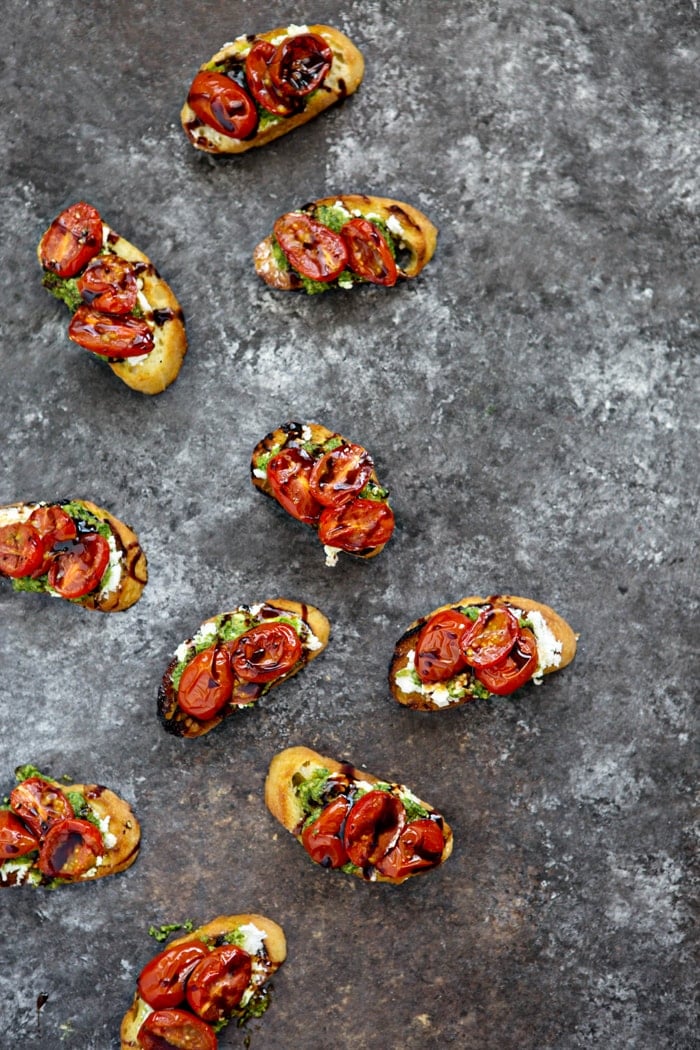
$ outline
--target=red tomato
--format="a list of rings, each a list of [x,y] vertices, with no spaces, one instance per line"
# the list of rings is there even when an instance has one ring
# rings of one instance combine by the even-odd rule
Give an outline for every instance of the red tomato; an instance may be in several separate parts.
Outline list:
[[[84,533],[66,549],[59,552],[52,563],[48,575],[48,584],[61,596],[68,599],[74,599],[84,596],[97,587],[107,568],[110,557],[109,542],[99,533]]]
[[[311,492],[310,478],[314,463],[312,457],[301,448],[291,447],[282,450],[271,458],[267,467],[267,479],[274,497],[287,512],[297,519],[308,524],[317,524],[322,508]]]
[[[210,950],[203,942],[197,940],[167,948],[148,962],[141,972],[137,982],[138,993],[144,1001],[157,1010],[177,1006],[185,1001],[185,984],[190,973],[201,959],[208,955]]]
[[[257,103],[264,109],[273,114],[280,116],[288,116],[299,109],[290,98],[285,96],[273,83],[270,70],[270,64],[275,57],[277,49],[270,41],[259,40],[254,43],[246,57],[245,68],[245,73],[248,86]]]
[[[399,834],[406,822],[406,810],[401,800],[385,791],[373,790],[361,797],[353,806],[346,820],[344,834],[344,844],[351,862],[360,867],[375,865],[394,845]]]
[[[205,1021],[213,1022],[229,1017],[240,1001],[250,982],[252,967],[251,956],[244,950],[234,945],[223,945],[212,950],[205,959],[199,962],[188,978],[186,989],[187,1001],[192,1010]]]
[[[40,839],[28,829],[20,819],[8,810],[0,810],[0,863],[18,856],[22,856],[38,848]]]
[[[57,822],[74,816],[73,807],[60,787],[38,776],[28,778],[17,785],[12,791],[9,798],[11,808],[28,826],[36,836],[42,837],[50,827]]]
[[[142,355],[152,351],[154,344],[154,338],[151,329],[146,321],[136,317],[105,313],[83,304],[74,314],[68,328],[68,337],[85,349],[108,358],[123,359]]]
[[[95,865],[97,858],[102,856],[105,850],[101,834],[98,828],[89,821],[72,817],[57,821],[51,826],[42,840],[38,860],[38,866],[42,874],[52,877],[72,878],[83,875]]]
[[[185,713],[202,720],[213,718],[231,697],[234,681],[228,655],[224,648],[216,645],[195,655],[185,669],[178,685],[178,703]]]
[[[393,512],[386,503],[354,496],[339,507],[328,507],[323,511],[319,520],[318,535],[323,544],[351,552],[365,551],[386,544],[393,534],[395,522]]]
[[[532,676],[537,668],[538,660],[537,646],[534,634],[528,628],[520,628],[518,638],[510,652],[501,663],[489,668],[481,668],[475,671],[476,678],[492,693],[498,695],[508,695],[527,682]]]
[[[298,662],[303,652],[301,641],[296,631],[290,624],[282,622],[257,624],[235,640],[230,653],[231,666],[235,675],[244,681],[263,683],[276,679],[290,671]]]
[[[247,92],[233,80],[224,74],[215,72],[199,72],[195,77],[189,91],[188,102],[192,110],[203,123],[225,136],[237,139],[245,139],[255,132],[258,121],[258,116],[255,105]]]
[[[465,668],[465,660],[462,648],[462,639],[473,624],[467,617],[455,610],[448,610],[437,613],[429,619],[419,634],[415,648],[415,664],[417,673],[423,682],[430,683],[448,680]]]
[[[175,1050],[217,1050],[218,1042],[216,1035],[210,1026],[187,1011],[179,1009],[156,1010],[146,1017],[137,1034],[138,1046],[144,1050],[167,1050],[171,1047]]]
[[[444,836],[441,828],[436,821],[426,818],[419,818],[408,823],[402,830],[395,846],[382,858],[376,864],[377,870],[383,875],[393,878],[401,878],[414,872],[435,866],[440,861],[444,847]]]
[[[51,549],[55,544],[76,538],[77,532],[76,524],[72,517],[58,505],[48,505],[35,508],[28,520],[38,531],[47,549]]]
[[[97,210],[85,202],[78,202],[63,211],[52,223],[42,238],[39,248],[39,255],[42,266],[63,278],[73,277],[101,250],[103,237],[101,216]]]
[[[273,229],[275,237],[291,266],[303,276],[319,282],[330,282],[337,278],[346,267],[348,260],[348,253],[342,237],[324,225],[319,221],[304,213],[290,212],[279,218],[275,223]]]
[[[315,498],[325,506],[338,506],[363,488],[375,467],[371,456],[363,447],[353,444],[345,444],[323,454],[315,463],[310,476],[310,489]]]
[[[92,260],[77,281],[77,288],[85,302],[97,310],[119,315],[131,313],[137,303],[138,291],[137,277],[132,265],[121,257],[113,254],[104,254]]]
[[[343,841],[342,836],[343,825],[350,807],[350,801],[342,796],[335,799],[326,806],[315,821],[302,831],[302,844],[312,860],[326,868],[340,868],[349,860]]]
[[[370,282],[389,287],[393,286],[398,278],[398,270],[387,241],[374,224],[363,218],[357,216],[344,225],[341,232],[348,251],[348,266],[357,274]]]
[[[467,663],[475,668],[486,668],[499,664],[509,653],[518,637],[519,629],[518,620],[510,610],[503,606],[483,608],[474,622],[470,626],[470,630],[462,637],[462,647]]]
[[[13,578],[20,578],[31,574],[41,567],[44,557],[44,545],[36,528],[30,522],[19,522],[0,526],[0,572]]]
[[[333,51],[322,37],[312,33],[304,33],[287,38],[277,47],[269,64],[270,76],[275,87],[284,95],[292,97],[304,97],[316,89],[326,77],[332,65]]]

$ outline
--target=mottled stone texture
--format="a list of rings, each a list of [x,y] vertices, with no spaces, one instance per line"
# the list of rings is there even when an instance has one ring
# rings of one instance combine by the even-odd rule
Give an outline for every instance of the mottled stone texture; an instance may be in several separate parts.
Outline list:
[[[107,617],[1,586],[0,774],[7,791],[19,761],[113,786],[132,802],[143,822],[143,853],[131,871],[112,879],[56,892],[13,890],[1,896],[0,1045],[33,1050],[113,1048],[140,968],[156,949],[147,926],[256,909],[284,924],[290,948],[269,1012],[248,1033],[256,1050],[419,1050],[449,1046],[479,1050],[690,1050],[694,1039],[691,860],[695,845],[691,794],[697,767],[691,703],[695,681],[696,563],[700,13],[694,0],[490,0],[447,3],[330,0],[312,10],[281,3],[5,1],[2,94],[2,449],[0,502],[85,495],[134,524],[149,555],[151,580],[140,604]],[[41,288],[34,246],[59,209],[82,197],[152,257],[181,299],[191,347],[178,382],[159,398],[135,394],[66,339],[67,312]],[[271,754],[290,743],[304,743],[405,782],[445,812],[455,830],[455,854],[440,871],[398,887],[374,886],[316,869],[266,812],[260,791]],[[367,60],[365,84],[346,104],[260,151],[222,162],[195,153],[179,129],[179,107],[197,65],[236,34],[314,18],[336,24],[357,40]],[[393,642],[411,619],[448,600],[502,589],[554,604],[581,634],[578,657],[566,671],[512,697],[433,715],[412,714],[389,699],[385,674]],[[305,673],[199,742],[167,736],[154,715],[158,680],[175,646],[207,616],[241,602],[282,595],[312,601],[334,622],[330,648]],[[252,272],[251,250],[283,210],[343,190],[376,193],[412,201],[441,227],[434,262],[409,286],[307,297],[272,292]],[[326,566],[312,534],[251,488],[247,461],[257,439],[287,419],[314,419],[369,447],[393,494],[398,531],[381,558]],[[222,1034],[221,1048],[244,1047],[245,1031]]]

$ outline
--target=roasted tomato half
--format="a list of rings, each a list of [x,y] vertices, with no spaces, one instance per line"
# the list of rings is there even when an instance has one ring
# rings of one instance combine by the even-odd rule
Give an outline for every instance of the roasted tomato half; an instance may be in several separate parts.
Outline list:
[[[349,858],[352,863],[363,868],[375,864],[394,846],[399,835],[406,822],[406,810],[400,799],[386,791],[372,790],[355,802],[345,822],[344,843]]]
[[[535,636],[528,628],[521,628],[516,641],[509,653],[501,662],[494,666],[474,670],[476,677],[494,695],[508,695],[529,681],[536,671],[538,663],[538,654]]]
[[[415,647],[415,664],[417,673],[423,682],[430,683],[448,680],[465,668],[466,662],[462,648],[462,639],[472,626],[471,621],[463,614],[455,610],[448,609],[437,613],[429,619],[419,634]]]
[[[98,828],[89,821],[73,817],[57,821],[47,831],[41,843],[38,861],[38,866],[42,874],[52,877],[75,878],[83,875],[95,866],[97,859],[103,855],[105,850],[101,834]]]
[[[505,605],[483,608],[462,639],[463,650],[466,661],[474,668],[487,668],[499,664],[510,652],[519,634],[519,624],[514,614]]]
[[[224,647],[214,646],[195,655],[185,668],[178,686],[178,704],[185,713],[201,720],[213,718],[230,699],[233,691],[234,681],[228,653]]]
[[[203,960],[199,962],[189,976],[186,987],[186,996],[188,1004],[195,1013],[205,1021],[214,1022],[227,1018],[238,1005],[249,984],[252,971],[252,960],[250,954],[235,945],[223,945],[212,950]]]
[[[352,553],[363,552],[385,544],[393,534],[395,522],[393,512],[387,503],[360,497],[353,497],[337,507],[328,507],[322,512],[318,525],[318,535],[323,544]]]
[[[38,848],[40,839],[16,816],[8,810],[0,810],[0,862],[27,854]]]
[[[343,238],[319,221],[303,212],[290,212],[279,218],[275,223],[273,228],[274,236],[291,266],[305,277],[323,283],[335,280],[347,266],[348,254]]]
[[[217,1050],[218,1041],[213,1029],[203,1021],[189,1012],[181,1009],[155,1010],[146,1017],[137,1034],[138,1044],[141,1050],[202,1050]]]
[[[185,1001],[185,984],[194,967],[209,954],[210,950],[202,941],[193,941],[167,948],[148,962],[141,972],[137,982],[138,993],[144,1001],[157,1010],[178,1006]]]
[[[410,822],[402,829],[395,845],[376,864],[377,870],[383,875],[393,878],[402,878],[415,872],[432,867],[440,862],[444,848],[444,835],[440,826],[437,822],[428,818],[420,818]]]
[[[371,476],[374,466],[371,456],[363,447],[355,444],[345,444],[323,454],[314,464],[310,477],[310,489],[317,501],[325,506],[338,506],[354,495],[360,492]]]
[[[277,46],[269,64],[269,71],[273,84],[282,95],[294,98],[306,96],[319,87],[330,71],[333,59],[333,52],[324,39],[317,34],[303,33],[287,38]]]
[[[398,278],[398,270],[390,248],[385,238],[372,222],[357,216],[344,225],[341,234],[348,250],[348,265],[354,272],[366,280],[379,285],[390,287],[394,285]]]
[[[244,681],[264,683],[274,680],[289,672],[298,662],[303,654],[303,650],[300,638],[292,625],[284,622],[273,622],[255,625],[234,641],[230,654],[231,666],[236,677]]]
[[[76,538],[77,528],[74,519],[59,505],[38,506],[33,510],[28,520],[38,531],[47,549],[51,549],[56,543],[63,542]]]
[[[314,460],[305,450],[293,446],[281,450],[270,459],[267,468],[267,479],[274,497],[287,512],[297,519],[308,524],[317,524],[323,508],[311,491],[310,481]]]
[[[149,353],[154,347],[153,333],[148,323],[141,318],[106,313],[83,304],[78,308],[71,319],[68,329],[69,338],[88,351],[113,359],[122,359],[139,356]]]
[[[48,584],[61,596],[68,599],[76,599],[88,594],[98,586],[107,568],[110,558],[110,548],[107,539],[98,533],[85,533],[56,554],[48,573]]]
[[[92,259],[77,281],[77,288],[86,304],[97,310],[119,315],[131,313],[136,304],[138,296],[138,286],[136,272],[131,264],[119,256],[112,254],[105,254]]]
[[[261,107],[274,115],[287,117],[298,111],[299,106],[274,83],[271,74],[270,66],[277,53],[277,47],[268,41],[257,40],[252,46],[246,58],[245,67],[246,80],[251,93]]]
[[[258,116],[254,102],[241,86],[224,74],[215,72],[199,72],[195,77],[190,88],[187,101],[191,109],[202,122],[221,134],[236,139],[246,139],[256,131]]]
[[[30,575],[40,568],[44,559],[45,546],[36,528],[29,522],[18,522],[0,526],[0,572],[12,578],[19,578]]]
[[[52,223],[42,238],[39,248],[39,255],[42,266],[63,278],[73,277],[101,250],[103,237],[102,222],[99,212],[93,207],[85,202],[78,202],[63,211]]]
[[[37,837],[43,836],[53,824],[66,818],[71,818],[75,815],[71,803],[59,786],[35,775],[26,779],[14,787],[9,798],[11,808],[24,822]]]
[[[340,868],[349,860],[343,840],[343,829],[345,820],[350,809],[349,800],[341,796],[330,802],[322,811],[315,821],[303,829],[302,836],[302,844],[312,860],[326,868]]]

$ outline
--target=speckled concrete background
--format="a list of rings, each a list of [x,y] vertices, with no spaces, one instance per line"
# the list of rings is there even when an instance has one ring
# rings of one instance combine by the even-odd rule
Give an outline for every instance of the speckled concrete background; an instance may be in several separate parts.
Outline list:
[[[693,784],[697,768],[691,702],[695,680],[697,419],[700,12],[694,0],[387,2],[322,3],[112,2],[5,0],[2,87],[2,453],[0,501],[88,496],[135,525],[149,556],[151,580],[141,602],[126,614],[103,616],[0,586],[0,772],[7,791],[20,761],[112,786],[132,801],[143,824],[142,857],[122,876],[52,893],[25,888],[1,894],[0,1046],[33,1050],[114,1048],[139,969],[157,949],[147,926],[257,909],[284,924],[290,949],[269,1012],[247,1032],[254,1050],[413,1050],[451,1046],[480,1050],[690,1050],[694,1036],[692,937]],[[176,384],[156,399],[137,395],[66,339],[67,312],[41,288],[35,244],[59,209],[82,197],[153,258],[186,311],[191,350]],[[455,852],[443,869],[399,887],[373,886],[316,869],[263,808],[261,789],[270,756],[289,743],[304,743],[405,782],[444,811],[456,831]],[[269,147],[225,162],[198,155],[186,142],[177,116],[197,65],[235,34],[301,21],[335,23],[359,43],[368,64],[364,86],[344,105]],[[401,709],[387,695],[386,670],[393,642],[412,618],[466,594],[501,590],[530,595],[554,605],[582,634],[573,666],[516,696],[428,716]],[[259,705],[196,743],[165,735],[155,716],[156,685],[172,651],[204,618],[240,602],[279,595],[311,600],[332,618],[333,639],[322,659]],[[251,271],[251,250],[281,212],[315,197],[342,191],[374,192],[413,202],[441,228],[435,261],[409,286],[308,298],[272,292]],[[317,420],[368,446],[392,491],[398,531],[381,558],[327,568],[310,532],[252,490],[247,476],[250,449],[270,428],[291,418]],[[221,1049],[244,1046],[245,1031],[222,1034]]]

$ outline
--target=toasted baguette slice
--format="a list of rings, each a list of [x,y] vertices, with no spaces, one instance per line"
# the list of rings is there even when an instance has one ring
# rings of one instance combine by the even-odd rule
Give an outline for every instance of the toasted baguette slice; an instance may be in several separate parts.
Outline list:
[[[314,606],[278,597],[250,606],[239,606],[233,610],[210,618],[203,623],[193,637],[182,642],[165,672],[158,693],[158,715],[165,729],[174,735],[190,738],[202,736],[210,731],[223,720],[243,707],[250,706],[271,689],[296,674],[327,647],[331,626],[322,612]],[[178,699],[178,684],[184,669],[197,653],[212,648],[218,643],[230,643],[257,624],[268,623],[280,618],[291,623],[299,636],[302,647],[302,656],[289,671],[266,683],[235,681],[232,698],[212,717],[200,719],[183,710]]]
[[[254,448],[251,459],[251,482],[259,491],[278,502],[267,475],[267,465],[272,456],[286,449],[301,449],[309,453],[316,463],[329,449],[350,443],[346,438],[318,423],[293,421],[281,425],[266,435]],[[374,557],[383,550],[389,539],[377,544],[364,546],[354,549],[324,543],[319,535],[320,542],[324,544],[327,565],[335,566],[340,551],[367,559]],[[383,488],[373,468],[365,488],[372,489],[374,502],[383,504],[386,510],[382,511],[388,522],[385,532],[393,533],[393,513],[388,503],[388,490]],[[320,523],[318,521],[307,523],[319,534]],[[319,506],[319,511],[323,512],[324,508]]]
[[[208,61],[201,66],[199,72],[214,70],[234,74],[240,83],[245,83],[245,59],[254,43],[261,40],[277,44],[301,32],[314,34],[323,38],[333,52],[333,59],[329,72],[318,88],[301,101],[299,111],[287,116],[278,116],[265,112],[254,133],[247,138],[241,139],[226,135],[204,123],[186,100],[181,112],[181,123],[189,141],[196,149],[215,154],[237,154],[268,143],[312,119],[323,111],[356,91],[362,80],[364,72],[364,59],[357,47],[340,30],[324,25],[282,27],[258,34],[244,35],[225,45]]]
[[[69,501],[56,501],[51,504],[44,502],[24,502],[0,507],[0,526],[27,521],[35,509],[48,506],[62,506],[76,522],[82,522],[87,529],[95,527],[96,531],[104,530],[110,546],[110,562],[98,586],[91,592],[79,598],[71,599],[73,603],[99,612],[116,612],[126,610],[140,598],[148,578],[146,556],[134,531],[106,510],[87,500],[82,499]],[[15,590],[47,593],[54,597],[61,597],[48,583],[45,576],[38,578],[26,577],[11,582]]]
[[[531,623],[537,643],[539,663],[531,679],[538,685],[542,676],[564,668],[574,659],[577,643],[577,636],[567,622],[550,607],[534,600],[513,595],[495,595],[488,598],[469,596],[455,603],[443,605],[412,623],[397,642],[389,669],[389,684],[393,696],[400,704],[417,710],[430,711],[444,710],[490,695],[488,689],[477,680],[469,668],[445,682],[421,685],[415,672],[414,654],[416,642],[422,629],[433,616],[446,610],[504,604]]]
[[[154,347],[147,354],[121,360],[100,354],[112,370],[127,386],[141,393],[152,395],[161,393],[174,381],[180,370],[187,348],[187,340],[182,308],[171,289],[145,254],[111,228],[102,219],[102,253],[115,255],[131,263],[139,285],[138,306],[142,319],[146,321],[153,337]],[[58,277],[48,266],[42,247],[51,227],[45,233],[37,249],[37,255],[45,273],[44,284],[55,296],[62,299],[73,313],[83,304],[75,283],[89,263],[71,279]]]
[[[38,865],[38,855],[33,853],[0,862],[0,888],[11,886],[25,885],[54,887],[73,883],[89,881],[122,872],[132,865],[138,856],[141,832],[139,823],[128,803],[111,790],[103,786],[95,784],[86,785],[56,781],[37,770],[29,770],[34,775],[38,775],[61,788],[64,793],[81,797],[83,806],[91,813],[91,823],[99,822],[105,851],[96,865],[81,875],[56,878],[43,874]],[[27,778],[19,775],[23,767],[18,767],[18,777],[20,781]],[[84,813],[81,819],[89,819]]]
[[[252,969],[251,978],[240,1004],[224,1022],[235,1021],[241,1026],[252,1016],[259,1016],[270,1005],[265,985],[286,959],[286,940],[282,928],[269,918],[255,913],[244,913],[236,915],[218,917],[187,934],[170,941],[164,950],[194,942],[201,942],[213,948],[226,943],[236,943],[252,956]],[[138,1038],[138,1033],[146,1017],[152,1012],[151,1008],[136,991],[131,1005],[122,1019],[120,1030],[121,1050],[141,1050],[142,1044]],[[186,1003],[177,1009],[189,1011]],[[233,935],[234,940],[226,940]]]
[[[317,807],[325,805],[342,795],[356,801],[376,786],[381,785],[380,789],[400,798],[409,806],[418,807],[441,828],[443,839],[442,852],[430,865],[395,876],[384,874],[371,864],[362,867],[352,864],[344,865],[343,870],[365,880],[399,884],[416,874],[423,873],[443,863],[451,855],[453,844],[452,831],[445,819],[429,804],[420,800],[403,785],[389,783],[365,771],[322,755],[304,746],[295,746],[276,753],[270,764],[265,784],[265,802],[272,815],[301,843],[304,827],[318,816]],[[307,808],[302,800],[304,783],[319,777],[319,783],[314,792],[314,798]],[[321,786],[326,775],[330,777],[325,787]]]
[[[331,228],[342,233],[342,225],[354,218],[364,218],[376,223],[383,238],[391,238],[396,256],[398,279],[408,279],[416,277],[430,260],[436,249],[438,230],[426,216],[412,205],[389,198],[355,194],[324,197],[295,210],[318,219]],[[259,277],[269,285],[279,290],[297,290],[305,287],[308,292],[317,292],[334,287],[348,288],[367,282],[346,268],[339,278],[323,284],[308,282],[292,267],[277,244],[274,235],[270,234],[257,245],[253,253],[254,266]]]

